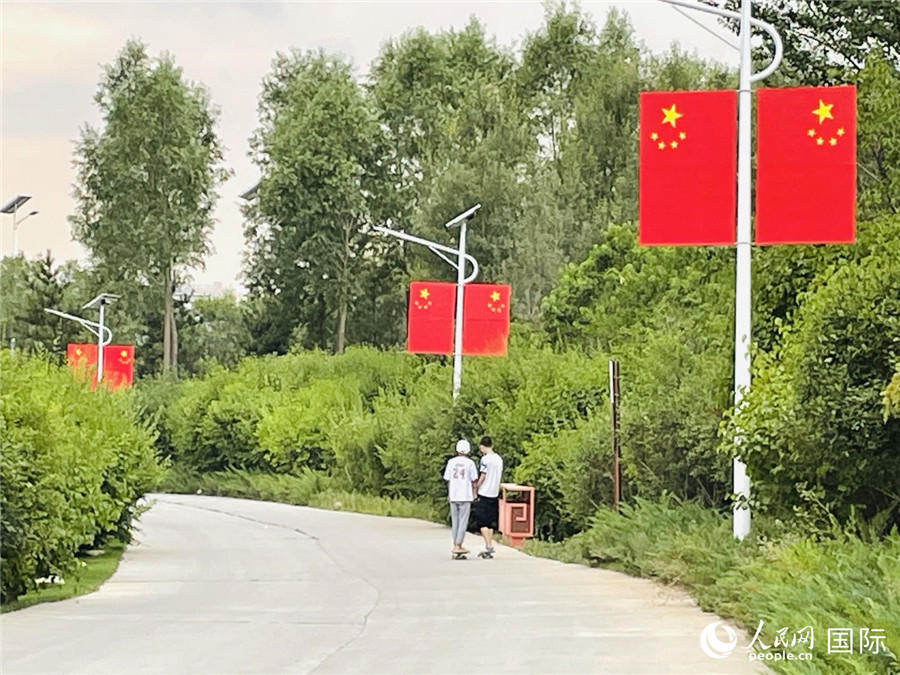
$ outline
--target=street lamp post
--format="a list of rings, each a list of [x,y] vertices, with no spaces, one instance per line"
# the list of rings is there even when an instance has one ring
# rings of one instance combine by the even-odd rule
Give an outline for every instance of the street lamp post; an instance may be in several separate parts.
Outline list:
[[[97,382],[101,383],[103,374],[103,348],[112,342],[112,331],[104,324],[105,314],[104,310],[106,305],[111,304],[117,300],[119,296],[107,293],[101,293],[81,308],[84,309],[99,308],[99,321],[95,322],[53,309],[45,308],[46,312],[75,321],[97,336],[98,340],[97,371]]]
[[[81,309],[97,308],[99,310],[98,351],[97,379],[98,383],[102,380],[103,372],[103,347],[111,342],[112,334],[104,324],[105,305],[115,302],[118,298],[118,296],[106,293],[101,293],[86,304]],[[104,328],[110,337],[104,342]]]
[[[752,17],[752,0],[741,0],[741,12],[680,0],[660,0],[665,3],[740,21],[740,62],[739,77],[737,197],[736,246],[736,271],[734,353],[734,405],[736,410],[742,406],[744,397],[749,393],[751,382],[751,213],[751,85],[773,73],[782,60],[783,46],[780,36],[774,26]],[[743,440],[739,432],[734,442],[738,452],[733,459],[733,491],[738,498],[733,509],[733,536],[741,541],[750,532],[751,516],[749,504],[750,492],[750,481],[745,463],[740,459],[740,450]],[[754,26],[766,31],[773,39],[774,53],[771,63],[760,72],[753,73],[751,59],[751,31]]]
[[[17,237],[16,233],[19,226],[30,217],[38,214],[37,210],[31,211],[20,220],[17,216],[19,208],[32,198],[30,195],[23,195],[19,194],[0,208],[0,213],[13,214],[12,251],[13,258],[18,254],[17,245]]]
[[[407,241],[424,245],[457,270],[457,277],[454,348],[453,383],[452,395],[455,400],[459,393],[461,385],[462,361],[462,334],[464,285],[471,282],[477,277],[479,269],[477,262],[474,257],[466,253],[466,225],[481,207],[480,203],[476,205],[458,215],[445,224],[446,228],[460,227],[460,231],[458,248],[454,249],[438,243],[402,232],[384,227],[374,227],[376,231]],[[465,272],[466,261],[472,265],[472,272],[467,276]],[[448,257],[443,253],[448,253],[456,256],[456,261]]]

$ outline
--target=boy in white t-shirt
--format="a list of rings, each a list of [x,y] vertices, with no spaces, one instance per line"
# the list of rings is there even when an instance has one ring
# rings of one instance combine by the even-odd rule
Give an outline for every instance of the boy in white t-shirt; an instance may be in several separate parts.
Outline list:
[[[476,486],[477,498],[473,507],[473,514],[475,525],[479,528],[485,543],[485,550],[478,554],[480,558],[492,558],[494,551],[492,538],[494,532],[498,527],[498,499],[503,469],[503,462],[501,457],[494,451],[491,438],[484,435],[479,444],[479,449],[482,455],[480,462],[480,474]]]
[[[450,459],[447,463],[443,477],[448,484],[448,500],[450,504],[453,544],[452,553],[468,553],[467,549],[462,546],[466,533],[471,506],[475,493],[478,473],[474,462],[467,456],[470,452],[470,443],[463,438],[457,442],[456,447],[457,456]]]

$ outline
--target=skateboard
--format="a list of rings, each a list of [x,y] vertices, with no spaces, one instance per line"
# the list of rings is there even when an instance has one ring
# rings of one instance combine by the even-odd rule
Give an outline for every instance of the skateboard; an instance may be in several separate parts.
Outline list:
[[[460,552],[452,551],[451,554],[452,559],[457,560],[463,560],[467,559],[468,552]]]
[[[490,550],[492,551],[482,551],[477,554],[479,558],[486,559],[492,559],[494,556],[494,551]]]

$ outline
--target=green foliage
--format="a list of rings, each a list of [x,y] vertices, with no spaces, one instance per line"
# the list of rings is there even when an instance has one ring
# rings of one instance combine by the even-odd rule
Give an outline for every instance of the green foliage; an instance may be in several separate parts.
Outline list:
[[[140,423],[154,431],[157,454],[164,459],[173,457],[175,453],[175,448],[171,435],[171,427],[169,423],[172,407],[181,395],[183,390],[177,379],[170,374],[162,374],[154,377],[148,377],[138,380],[132,390],[133,400],[137,416]]]
[[[890,418],[900,418],[900,368],[894,374],[890,382],[883,392],[884,414],[885,422]]]
[[[869,56],[876,55],[886,59],[895,69],[900,68],[900,38],[896,29],[900,22],[900,7],[890,0],[871,0],[865,3],[852,0],[756,0],[753,7],[754,16],[775,26],[782,34],[784,45],[784,61],[780,69],[792,82],[812,85],[833,84],[854,79]],[[770,61],[771,40],[767,37],[763,45],[754,51],[754,56],[766,63]],[[740,0],[730,0],[725,4],[732,9],[740,9]],[[726,21],[727,25],[737,33],[739,28],[738,22]]]
[[[883,391],[893,375],[900,350],[900,240],[896,235],[870,247],[866,256],[824,269],[804,297],[794,322],[783,327],[780,348],[757,357],[755,382],[740,415],[732,423],[727,438],[738,428],[745,435],[741,453],[758,485],[757,494],[761,505],[781,513],[792,507],[806,511],[823,506],[840,520],[846,520],[858,505],[869,518],[896,506],[900,497],[900,463],[896,450],[900,445],[900,420],[884,417]],[[884,224],[896,231],[896,219],[887,219]],[[735,449],[726,443],[726,455]],[[900,516],[895,510],[893,522]]]
[[[217,186],[229,173],[221,167],[222,150],[215,132],[216,114],[203,87],[188,82],[168,54],[153,61],[140,41],[128,41],[112,64],[106,66],[94,100],[102,118],[102,128],[84,127],[76,151],[75,213],[70,217],[74,237],[88,248],[103,277],[106,292],[157,297],[157,316],[162,315],[164,368],[175,367],[178,358],[173,295],[176,284],[207,255]]]
[[[192,302],[180,332],[180,359],[183,371],[189,374],[202,374],[216,364],[228,367],[235,366],[248,351],[253,340],[245,318],[245,313],[240,303],[232,292],[219,297],[200,298]]]
[[[555,434],[549,433],[535,435],[525,445],[525,455],[515,472],[515,482],[535,486],[537,496],[535,522],[536,533],[544,539],[560,539],[584,529],[597,510],[612,503],[612,471],[611,422],[603,409],[592,417],[577,422],[575,428],[564,429]]]
[[[439,522],[443,522],[443,510],[428,502],[377,496],[337,489],[334,481],[321,472],[303,470],[297,475],[262,473],[234,470],[219,472],[198,473],[180,468],[168,469],[160,487],[167,492],[206,494],[264,500],[334,510],[342,510],[386,516],[417,518]]]
[[[4,257],[0,263],[0,295],[4,299],[0,306],[0,345],[9,346],[15,341],[15,348],[31,352],[46,352],[54,355],[56,361],[62,361],[68,342],[83,342],[89,340],[89,334],[74,322],[43,311],[47,308],[79,315],[80,308],[90,297],[79,298],[74,290],[81,285],[72,280],[78,273],[77,267],[72,263],[57,267],[49,254],[29,261],[22,255]]]
[[[324,473],[305,470],[296,475],[273,473],[252,472],[238,469],[230,469],[225,471],[197,472],[185,466],[174,465],[166,470],[159,484],[159,489],[171,493],[203,494],[264,500],[299,505],[308,505],[313,496],[331,488],[332,482]]]
[[[372,408],[373,400],[381,390],[413,379],[414,373],[408,357],[355,347],[334,360],[320,352],[294,353],[280,357],[248,358],[232,371],[214,367],[204,378],[187,381],[181,385],[179,398],[167,405],[164,437],[170,437],[175,459],[196,470],[207,471],[236,468],[295,471],[301,468],[333,468],[337,452],[341,458],[361,457],[353,449],[362,439],[346,436],[345,421],[355,414],[357,419]],[[349,469],[355,477],[357,470],[366,472],[364,462]],[[369,477],[375,482],[381,480],[377,473]],[[333,444],[332,437],[342,439]]]
[[[271,74],[264,80],[260,106],[261,124],[251,142],[255,159],[263,175],[255,203],[247,210],[252,219],[246,231],[252,246],[247,265],[251,293],[275,310],[278,323],[268,340],[279,351],[286,351],[292,333],[300,324],[305,328],[298,343],[305,347],[329,348],[338,353],[344,350],[348,314],[367,291],[360,286],[363,271],[373,263],[371,202],[374,194],[386,190],[379,158],[380,130],[370,106],[354,81],[349,64],[323,54],[294,52],[276,56]]]
[[[153,435],[149,429],[137,424],[128,393],[91,392],[66,370],[50,364],[45,359],[0,353],[4,389],[0,398],[0,438],[3,448],[0,464],[0,522],[2,526],[2,597],[4,602],[34,587],[34,579],[52,575],[65,576],[74,568],[79,548],[101,543],[111,535],[127,541],[136,500],[154,485],[160,471],[152,447]]]
[[[126,546],[123,542],[112,540],[104,544],[102,553],[95,549],[78,555],[77,565],[72,573],[62,580],[65,583],[42,582],[38,584],[36,589],[21,595],[11,602],[5,602],[0,609],[2,613],[15,611],[38,604],[49,602],[55,602],[91,593],[97,590],[116,570]]]
[[[353,348],[335,358],[320,352],[295,352],[281,357],[247,358],[233,371],[215,368],[203,378],[182,382],[174,392],[165,381],[153,382],[139,395],[145,418],[157,425],[167,453],[181,466],[198,471],[241,469],[295,474],[310,469],[327,472],[349,491],[438,500],[447,490],[439,476],[457,438],[491,434],[505,460],[509,477],[525,455],[528,440],[539,433],[551,437],[557,432],[578,427],[604,400],[605,362],[593,362],[575,353],[558,358],[545,348],[514,344],[509,359],[468,360],[462,393],[454,405],[450,395],[451,365],[369,348]],[[588,485],[600,479],[597,473],[577,477],[575,489],[589,490]],[[579,518],[586,514],[587,503],[573,491],[569,498],[582,504]],[[576,461],[593,461],[579,454]]]
[[[896,113],[900,103],[900,72],[897,65],[872,53],[866,60],[866,65],[859,74],[858,85],[858,107],[859,207],[861,219],[869,219],[882,214],[900,214],[900,121]]]
[[[290,471],[305,467],[313,469],[323,469],[334,464],[334,454],[330,446],[328,435],[330,429],[340,426],[349,415],[362,409],[358,384],[351,378],[316,380],[305,387],[295,391],[282,391],[273,397],[271,407],[260,421],[256,431],[260,447],[265,456],[265,464],[278,471]]]
[[[717,506],[728,492],[727,465],[716,451],[719,421],[730,403],[731,326],[733,286],[730,258],[723,252],[712,249],[638,248],[633,227],[611,226],[583,263],[569,266],[559,284],[542,304],[542,323],[549,340],[560,348],[578,346],[615,356],[621,363],[621,430],[626,491],[649,496],[668,490],[682,497],[701,497],[709,504]]]

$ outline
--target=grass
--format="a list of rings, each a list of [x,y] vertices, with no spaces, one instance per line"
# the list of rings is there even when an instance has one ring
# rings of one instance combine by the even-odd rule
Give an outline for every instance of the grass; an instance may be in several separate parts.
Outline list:
[[[739,542],[733,539],[728,517],[695,504],[664,500],[657,502],[640,500],[623,508],[621,516],[611,511],[599,511],[589,529],[561,543],[528,542],[524,549],[531,554],[569,562],[608,567],[683,587],[696,599],[701,608],[735,620],[753,636],[760,620],[765,622],[762,634],[765,644],[772,646],[777,631],[787,626],[789,637],[800,629],[811,625],[815,636],[812,662],[766,662],[773,671],[787,673],[900,673],[900,535],[896,531],[882,539],[865,540],[849,532],[820,533],[815,536],[790,531],[784,523],[755,518],[755,537]],[[828,654],[827,629],[852,627],[858,637],[860,629],[883,630],[885,653]]]
[[[116,571],[126,545],[117,541],[111,541],[106,544],[102,554],[95,556],[84,556],[77,571],[65,580],[63,584],[48,583],[39,585],[37,589],[20,596],[16,600],[0,606],[0,613],[11,612],[38,604],[64,600],[94,592]]]
[[[158,489],[165,492],[225,496],[278,502],[332,510],[348,511],[383,516],[415,518],[443,523],[445,517],[436,504],[397,497],[390,497],[352,492],[341,489],[332,478],[322,473],[307,471],[299,475],[274,474],[234,470],[204,473],[198,473],[180,468],[170,468]]]

